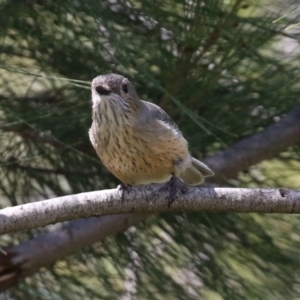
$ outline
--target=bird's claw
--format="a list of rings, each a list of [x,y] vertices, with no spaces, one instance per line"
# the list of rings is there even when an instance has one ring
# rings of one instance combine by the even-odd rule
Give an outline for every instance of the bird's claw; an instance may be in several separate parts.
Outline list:
[[[171,204],[175,201],[178,191],[178,180],[176,176],[174,175],[173,174],[169,182],[167,182],[167,185],[171,187],[170,188],[168,199],[168,208],[170,208]]]
[[[122,202],[124,202],[124,193],[130,189],[131,185],[127,185],[123,183],[120,183],[117,187],[118,190],[122,193],[121,198]]]

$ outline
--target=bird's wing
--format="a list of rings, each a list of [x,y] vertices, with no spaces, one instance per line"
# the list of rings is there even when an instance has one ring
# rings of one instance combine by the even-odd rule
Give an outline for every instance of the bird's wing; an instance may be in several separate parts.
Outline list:
[[[176,124],[168,114],[161,108],[157,105],[153,103],[147,101],[141,100],[147,109],[149,113],[148,114],[149,118],[153,118],[153,117],[157,120],[159,120],[163,122],[174,130],[179,133],[181,133],[177,125]]]

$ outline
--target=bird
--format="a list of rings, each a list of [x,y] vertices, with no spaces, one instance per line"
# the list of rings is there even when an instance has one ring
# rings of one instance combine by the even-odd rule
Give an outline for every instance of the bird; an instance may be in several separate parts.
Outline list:
[[[133,84],[125,77],[119,74],[109,73],[111,74],[100,75],[93,79],[91,86],[92,102],[92,124],[89,130],[89,138],[96,152],[104,165],[114,176],[120,180],[123,188],[127,186],[144,185],[154,183],[169,183],[170,189],[168,207],[175,201],[178,187],[178,180],[189,186],[197,186],[204,182],[206,176],[214,176],[214,173],[207,165],[191,156],[187,141],[176,124],[162,108],[151,102],[141,100],[137,94]]]

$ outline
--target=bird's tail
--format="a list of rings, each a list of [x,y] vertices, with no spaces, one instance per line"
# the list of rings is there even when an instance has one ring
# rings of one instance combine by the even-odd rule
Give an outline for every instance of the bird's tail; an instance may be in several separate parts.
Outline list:
[[[193,186],[198,185],[204,182],[205,178],[206,177],[215,175],[214,174],[214,172],[206,165],[198,160],[194,158],[192,158],[192,162],[191,166],[187,167],[179,176],[182,181],[188,185]]]

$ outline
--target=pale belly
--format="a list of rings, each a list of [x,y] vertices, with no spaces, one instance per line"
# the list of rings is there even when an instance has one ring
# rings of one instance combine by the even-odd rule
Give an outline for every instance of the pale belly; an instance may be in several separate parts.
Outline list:
[[[131,135],[127,135],[123,140],[120,135],[116,136],[111,135],[109,141],[104,139],[100,140],[91,139],[94,146],[100,158],[109,171],[115,175],[119,180],[125,184],[135,185],[166,182],[170,180],[171,176],[179,174],[186,165],[190,163],[190,157],[185,139],[178,137],[156,138],[150,141],[143,138]]]
[[[113,174],[125,184],[136,185],[154,183],[160,183],[167,182],[176,171],[176,166],[170,153],[156,153],[147,148],[138,147],[135,145],[134,147],[114,149],[100,156],[103,163]]]

